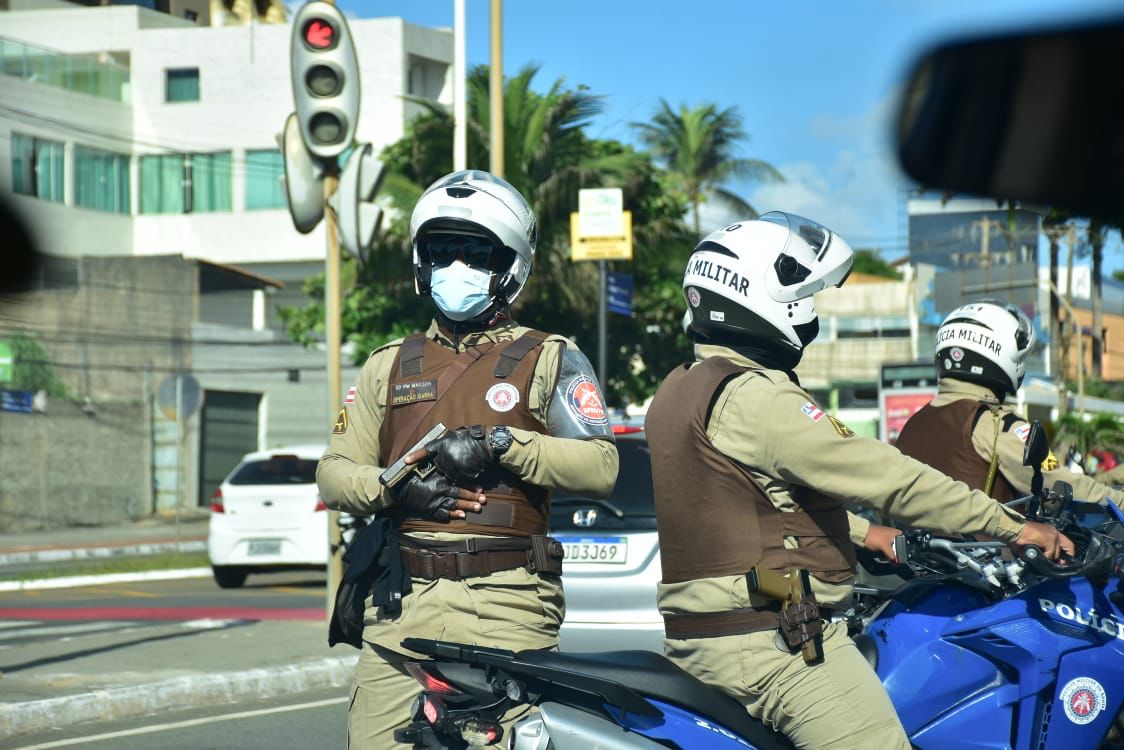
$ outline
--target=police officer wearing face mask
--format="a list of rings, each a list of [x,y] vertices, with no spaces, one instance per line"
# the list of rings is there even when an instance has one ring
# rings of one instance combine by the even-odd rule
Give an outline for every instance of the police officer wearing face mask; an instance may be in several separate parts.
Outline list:
[[[909,741],[877,676],[848,636],[845,622],[824,622],[823,611],[808,607],[784,610],[799,628],[781,627],[781,602],[750,587],[750,569],[807,577],[820,608],[845,607],[851,598],[855,561],[854,543],[865,540],[865,522],[844,512],[845,501],[868,505],[903,523],[954,532],[983,533],[1010,542],[1039,544],[1054,559],[1060,546],[1072,553],[1072,543],[1050,526],[1027,522],[1020,515],[877,440],[857,436],[844,424],[821,410],[792,372],[819,329],[812,296],[824,287],[842,285],[852,266],[852,251],[838,235],[812,221],[790,214],[774,212],[712,232],[696,247],[687,264],[682,287],[688,304],[687,331],[695,343],[695,360],[672,371],[659,388],[646,415],[663,575],[656,598],[666,627],[665,653],[681,667],[739,700],[749,714],[789,737],[800,748],[910,748]],[[817,640],[823,655],[807,659],[803,646]]]
[[[619,462],[599,385],[587,358],[566,338],[523,327],[512,320],[509,309],[528,279],[536,245],[536,220],[530,205],[510,184],[488,173],[472,170],[450,174],[430,186],[417,203],[410,220],[417,294],[431,298],[437,311],[428,331],[384,346],[373,353],[347,397],[317,472],[318,489],[329,508],[392,520],[411,585],[397,606],[368,606],[364,619],[363,641],[349,713],[350,748],[394,748],[393,730],[408,723],[410,704],[421,689],[403,665],[418,658],[400,646],[405,637],[444,639],[515,650],[554,648],[564,613],[560,545],[545,536],[552,490],[605,498],[615,485]],[[426,477],[414,476],[394,491],[379,484],[382,470],[409,452],[409,462],[436,466]],[[408,450],[440,422],[449,432],[417,451]]]
[[[937,331],[936,359],[940,376],[937,396],[908,420],[896,442],[899,450],[1003,502],[1030,493],[1034,469],[1022,465],[1025,443],[1030,427],[1008,399],[1016,393],[1025,375],[1025,359],[1035,345],[1035,331],[1028,317],[1016,306],[989,299],[964,305],[949,314]],[[1056,458],[1043,466],[1046,487],[1060,480],[1071,484],[1076,498],[1092,502],[1112,502],[1124,509],[1124,492],[1114,490],[1092,478],[1058,467]]]

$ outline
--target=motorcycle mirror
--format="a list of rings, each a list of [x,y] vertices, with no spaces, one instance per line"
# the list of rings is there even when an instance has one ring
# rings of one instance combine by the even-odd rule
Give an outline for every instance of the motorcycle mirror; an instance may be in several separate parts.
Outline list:
[[[906,534],[902,533],[894,537],[893,544],[896,560],[899,565],[907,565],[909,561],[908,545],[906,539]]]
[[[1119,51],[1124,45],[1124,18],[1117,14],[1096,23],[949,40],[921,57],[915,65],[904,94],[897,125],[899,160],[907,174],[928,188],[1065,208],[1116,223],[1124,218],[1124,186],[1120,165],[1105,158],[1118,152],[1124,133],[1124,99],[1121,78],[1107,73],[1119,69]]]
[[[1052,492],[1062,503],[1063,507],[1067,506],[1073,501],[1073,488],[1071,484],[1063,480],[1059,480],[1055,482]]]
[[[1032,494],[1040,496],[1043,486],[1043,478],[1041,464],[1047,457],[1049,453],[1049,444],[1046,434],[1039,421],[1035,420],[1031,424],[1025,443],[1023,459],[1023,465],[1033,467],[1034,473],[1031,488]]]

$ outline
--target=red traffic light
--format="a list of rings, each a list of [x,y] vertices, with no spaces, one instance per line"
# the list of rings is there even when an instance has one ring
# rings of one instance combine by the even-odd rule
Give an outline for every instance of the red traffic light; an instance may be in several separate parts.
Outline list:
[[[328,21],[320,18],[313,18],[306,23],[303,29],[302,35],[306,45],[310,48],[316,50],[328,50],[334,47],[338,39],[337,31],[334,25]]]

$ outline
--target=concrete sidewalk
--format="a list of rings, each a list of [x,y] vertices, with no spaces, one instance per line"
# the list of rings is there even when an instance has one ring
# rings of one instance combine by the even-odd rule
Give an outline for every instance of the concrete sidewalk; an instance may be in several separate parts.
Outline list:
[[[325,620],[240,620],[63,622],[0,620],[0,747],[11,747],[20,735],[79,724],[266,697],[282,696],[332,686],[345,692],[351,680],[358,652],[347,646],[328,647]],[[67,560],[147,554],[157,551],[205,550],[207,518],[155,519],[115,526],[0,535],[0,568],[27,570]]]

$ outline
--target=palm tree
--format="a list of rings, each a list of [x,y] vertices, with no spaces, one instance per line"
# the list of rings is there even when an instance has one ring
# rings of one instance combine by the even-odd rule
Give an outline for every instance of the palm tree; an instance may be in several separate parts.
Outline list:
[[[1124,451],[1124,426],[1116,416],[1108,413],[1097,413],[1086,419],[1081,415],[1071,412],[1061,417],[1055,425],[1057,448],[1057,455],[1065,457],[1072,448],[1083,464],[1090,451],[1100,449],[1119,453]]]
[[[737,158],[735,154],[740,144],[748,140],[741,116],[734,107],[720,110],[713,103],[706,103],[692,109],[684,104],[676,111],[662,98],[650,122],[631,123],[639,132],[640,141],[651,150],[656,159],[676,178],[677,186],[686,196],[692,212],[695,237],[701,236],[700,207],[707,194],[713,194],[749,219],[758,215],[750,203],[721,185],[729,178],[754,179],[764,182],[781,182],[784,178],[773,166],[761,160]]]

